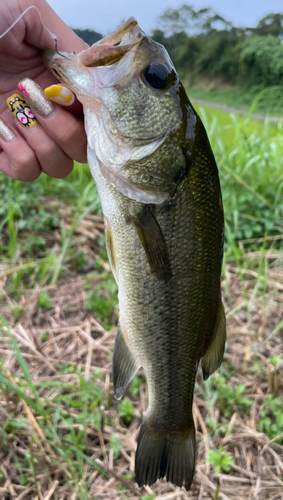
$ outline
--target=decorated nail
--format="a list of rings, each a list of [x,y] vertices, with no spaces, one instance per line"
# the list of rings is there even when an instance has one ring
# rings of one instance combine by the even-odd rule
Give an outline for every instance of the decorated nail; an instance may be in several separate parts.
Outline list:
[[[44,117],[50,115],[54,109],[54,106],[52,102],[47,96],[44,92],[42,88],[32,80],[27,77],[18,84],[17,89],[22,95],[33,111]]]
[[[66,87],[59,85],[56,84],[46,88],[44,91],[47,96],[55,102],[60,104],[64,106],[70,106],[74,103],[75,99],[75,96],[71,90]]]
[[[9,141],[15,138],[16,137],[14,133],[10,127],[0,118],[0,138],[6,141]]]
[[[24,127],[28,128],[32,128],[37,125],[37,121],[32,111],[26,101],[18,94],[14,94],[7,99],[7,103],[9,108],[17,119]]]

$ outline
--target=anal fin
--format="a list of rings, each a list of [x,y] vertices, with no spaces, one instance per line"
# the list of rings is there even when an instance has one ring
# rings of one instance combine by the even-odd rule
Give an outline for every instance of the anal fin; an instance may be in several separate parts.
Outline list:
[[[215,328],[213,336],[212,341],[206,353],[202,358],[201,365],[202,363],[203,379],[205,380],[219,367],[222,361],[223,356],[225,348],[226,336],[226,320],[224,308],[221,299],[220,300],[219,306]]]
[[[134,357],[130,349],[125,340],[119,325],[115,344],[113,362],[113,372],[114,394],[115,398],[119,400],[123,395],[127,387],[134,376],[140,367]]]

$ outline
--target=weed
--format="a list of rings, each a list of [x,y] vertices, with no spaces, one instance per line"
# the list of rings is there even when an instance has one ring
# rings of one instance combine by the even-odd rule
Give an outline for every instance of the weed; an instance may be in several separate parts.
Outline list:
[[[110,448],[113,449],[114,455],[114,459],[118,459],[118,458],[120,454],[120,440],[117,434],[113,433],[111,436],[110,443]]]
[[[119,414],[122,420],[126,426],[129,426],[136,415],[133,405],[131,401],[128,397],[126,397],[118,404]]]
[[[115,313],[113,317],[113,307],[118,303],[117,294],[118,290],[117,285],[111,273],[104,271],[100,273],[95,272],[88,276],[85,286],[86,290],[88,290],[87,299],[85,305],[85,310],[91,310],[96,316],[102,320],[106,329],[109,329],[117,323],[117,318]]]
[[[213,378],[213,383],[217,392],[217,398],[219,401],[221,410],[225,418],[231,417],[234,412],[238,410],[244,413],[250,408],[253,402],[252,400],[243,396],[246,388],[244,384],[241,384],[236,387],[227,382],[225,378],[220,376],[216,373]]]
[[[135,376],[132,380],[130,386],[130,391],[133,396],[137,396],[139,394],[140,388],[142,384],[145,381],[140,378],[141,377]]]
[[[30,255],[34,255],[36,252],[44,250],[46,246],[46,238],[43,237],[38,235],[32,235],[27,238],[23,244],[22,249],[22,251]]]
[[[17,304],[13,309],[12,307],[12,312],[16,320],[17,320],[21,313],[23,308],[21,304]]]
[[[78,278],[84,285],[86,300],[85,317],[95,316],[109,331],[117,322],[117,286],[106,264],[105,236],[101,233],[95,240],[74,235],[85,216],[91,211],[102,214],[96,190],[87,166],[77,165],[66,180],[55,180],[43,175],[34,183],[24,184],[0,174],[0,204],[1,298],[1,309],[13,324],[15,336],[21,332],[23,341],[19,347],[4,321],[0,328],[6,339],[7,356],[3,356],[5,341],[1,342],[0,381],[1,398],[1,452],[10,467],[9,471],[14,485],[33,487],[39,480],[44,489],[36,495],[45,497],[55,478],[60,484],[54,495],[59,497],[62,484],[63,494],[81,500],[87,500],[93,472],[109,480],[107,473],[95,461],[111,448],[119,464],[117,470],[126,471],[120,445],[131,455],[133,448],[127,445],[120,427],[114,419],[117,415],[110,391],[108,349],[112,351],[112,334],[106,334],[107,353],[95,348],[90,354],[87,336],[83,339],[75,330],[68,334],[68,318],[55,319],[63,329],[58,334],[50,321],[40,329],[33,314],[28,326],[16,323],[21,317],[21,308],[25,298],[36,289],[46,290],[40,296],[38,304],[42,309],[41,316],[52,320],[49,308],[52,302],[48,286],[68,274],[85,273]],[[262,317],[268,306],[280,301],[281,282],[277,285],[274,269],[282,269],[283,229],[282,223],[283,159],[282,124],[275,127],[216,112],[214,120],[205,109],[207,127],[220,171],[226,216],[226,249],[224,257],[224,290],[229,322],[244,313],[246,318],[244,326],[257,333],[261,321],[268,328],[268,320]],[[243,467],[242,447],[247,446],[243,439],[237,445],[237,421],[248,418],[252,401],[246,394],[254,385],[241,383],[246,375],[265,387],[268,370],[275,375],[280,372],[280,336],[283,323],[281,314],[275,315],[263,343],[272,353],[264,364],[258,356],[239,374],[232,364],[231,349],[221,368],[207,381],[196,386],[201,415],[209,433],[207,437],[213,448],[209,455],[209,462],[216,475],[222,472],[230,472],[233,462],[228,452],[219,445],[226,435],[234,441],[236,466]],[[268,394],[261,408],[257,424],[257,429],[275,441],[273,452],[282,442],[282,387],[277,383],[278,396]],[[43,352],[54,365],[55,372],[42,371],[35,352],[29,350],[22,328],[33,327],[43,345]],[[121,419],[126,426],[130,426],[136,417],[135,407],[128,397],[117,404]],[[265,472],[269,467],[270,457],[264,458],[265,451],[261,446],[260,465],[264,459],[267,466],[257,470],[257,459],[251,465],[267,484]],[[139,375],[132,380],[128,395],[137,397],[145,379]],[[89,253],[94,255],[94,271],[85,270]],[[67,218],[59,221],[58,210],[67,203]],[[234,283],[240,277],[242,289],[235,299]],[[246,271],[256,271],[256,279],[247,280]],[[0,471],[0,489],[8,482]],[[128,498],[131,493],[122,487],[121,498]],[[126,480],[134,480],[130,472],[121,476]],[[199,446],[200,461],[204,456],[204,446]],[[152,500],[156,496],[147,494],[142,500]],[[70,348],[78,345],[77,358]],[[25,413],[34,417],[35,428]],[[258,449],[256,445],[248,450],[247,455]],[[271,249],[278,255],[271,259]],[[135,422],[131,429],[136,436]],[[97,366],[103,370],[91,372]],[[257,301],[256,314],[252,309]],[[8,365],[13,375],[6,371]],[[250,331],[247,340],[253,337]],[[100,447],[100,438],[105,444]]]
[[[283,144],[282,123],[273,128],[267,121],[264,125],[251,122],[248,118],[244,119],[231,115],[229,121],[227,114],[213,110],[213,119],[208,119],[209,110],[202,107],[200,113],[208,131],[214,153],[218,164],[222,189],[226,224],[230,227],[234,240],[251,239],[260,237],[264,234],[271,235],[282,234],[282,226],[283,206],[280,194],[283,188]],[[231,133],[234,138],[231,142]]]
[[[61,221],[61,234],[62,250],[60,255],[56,263],[52,279],[50,284],[55,284],[58,279],[63,266],[64,260],[68,250],[71,244],[71,239],[77,227],[80,223],[86,216],[90,212],[96,210],[100,205],[97,194],[94,197],[94,184],[89,183],[84,189],[80,196],[77,200],[74,209],[72,222],[69,230],[67,232],[65,226],[64,221]]]
[[[232,464],[233,465],[234,465],[234,461],[233,459],[221,445],[218,450],[219,451],[217,451],[210,449],[209,452],[208,460],[210,464],[214,467],[214,471],[217,476],[223,472],[230,472]]]
[[[53,304],[51,299],[48,294],[47,290],[44,290],[39,296],[37,304],[37,306],[43,308],[43,309],[47,309],[51,308]]]
[[[275,440],[280,444],[283,444],[283,436],[282,432],[283,426],[283,401],[279,397],[275,397],[274,398],[272,394],[268,394],[263,404],[263,408],[261,411],[258,423],[258,428],[260,432],[264,432],[268,435],[270,439]]]

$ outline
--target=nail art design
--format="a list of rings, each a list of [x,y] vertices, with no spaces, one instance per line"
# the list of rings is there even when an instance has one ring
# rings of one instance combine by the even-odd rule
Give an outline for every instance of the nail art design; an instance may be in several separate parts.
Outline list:
[[[60,104],[64,106],[70,106],[74,103],[75,99],[75,96],[71,90],[66,87],[59,85],[56,84],[46,88],[44,91],[47,96],[55,102]]]
[[[26,101],[33,111],[37,113],[43,117],[49,116],[54,110],[54,106],[51,100],[47,96],[39,85],[29,78],[25,78],[18,84],[17,88],[21,93]]]
[[[23,93],[28,97],[30,97],[30,95],[27,91],[25,86],[20,82],[18,86],[17,87],[18,90]]]
[[[7,103],[9,108],[18,120],[23,126],[28,128],[32,128],[37,125],[37,121],[34,115],[26,101],[18,94],[14,94],[7,99]]]

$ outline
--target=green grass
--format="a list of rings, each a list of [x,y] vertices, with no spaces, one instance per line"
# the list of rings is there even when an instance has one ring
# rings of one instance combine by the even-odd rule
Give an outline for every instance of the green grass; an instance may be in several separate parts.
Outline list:
[[[0,328],[0,336],[4,329],[8,331],[19,367],[19,371],[12,376],[0,367],[0,389],[6,396],[9,410],[7,419],[3,423],[1,433],[1,453],[9,452],[10,436],[26,430],[30,435],[29,452],[24,455],[19,466],[19,477],[21,486],[26,486],[29,482],[30,473],[34,476],[35,480],[37,475],[43,472],[48,476],[52,468],[57,467],[78,500],[84,500],[88,498],[86,484],[84,480],[84,469],[85,463],[97,470],[107,478],[108,476],[88,454],[88,441],[87,428],[102,429],[102,425],[110,425],[114,422],[107,416],[102,416],[102,407],[109,406],[99,382],[103,377],[99,371],[93,372],[89,380],[85,380],[82,372],[65,366],[59,379],[45,382],[37,382],[33,380],[27,364],[16,341],[9,331],[7,324],[2,317],[2,328]],[[22,416],[17,416],[17,406],[23,400],[28,417],[31,409],[36,416],[36,421]],[[112,440],[109,444],[118,455],[118,441],[112,436]],[[39,459],[37,449],[40,445],[45,451],[45,456]],[[12,456],[17,462],[17,457],[12,450]]]
[[[270,236],[279,236],[283,234],[283,198],[282,194],[283,184],[283,132],[282,123],[274,126],[267,121],[263,123],[251,121],[250,119],[228,114],[224,112],[203,106],[196,106],[208,133],[218,166],[222,188],[223,199],[226,223],[226,239],[231,250],[234,240],[262,238]]]
[[[265,123],[253,120],[244,116],[238,115],[203,105],[192,102],[196,110],[200,115],[211,139],[214,153],[217,146],[215,136],[217,134],[218,142],[222,149],[229,153],[235,149],[239,144],[239,140],[241,141],[240,133],[242,133],[244,137],[249,137],[255,134],[260,138],[264,138]],[[277,135],[277,126],[274,124],[268,124],[268,131],[270,136],[273,137]]]
[[[118,484],[116,497],[127,498],[134,493],[126,486],[133,483],[133,471],[126,468],[124,460],[127,443],[132,443],[143,412],[138,402],[145,399],[145,378],[140,374],[133,379],[126,396],[118,403],[114,402],[112,388],[109,383],[114,338],[99,352],[99,340],[103,337],[110,339],[117,321],[117,286],[109,269],[102,231],[93,239],[78,233],[79,226],[91,214],[102,214],[96,190],[87,166],[76,164],[73,173],[65,180],[54,180],[43,175],[32,184],[20,183],[0,174],[0,245],[3,288],[0,292],[0,307],[10,324],[1,316],[0,341],[14,361],[12,375],[4,360],[0,360],[0,410],[1,436],[0,457],[9,459],[20,488],[45,483],[50,487],[55,479],[79,500],[88,500],[93,481],[93,470],[105,482],[115,479]],[[283,135],[282,124],[261,123],[203,106],[196,106],[206,127],[218,165],[222,187],[226,224],[226,237],[223,270],[223,293],[229,328],[228,333],[236,331],[229,340],[227,360],[206,383],[197,377],[196,396],[206,431],[198,425],[197,430],[201,460],[208,466],[211,482],[214,475],[235,473],[233,466],[242,466],[236,432],[242,433],[244,422],[250,421],[250,415],[256,408],[255,439],[248,433],[247,446],[251,455],[271,440],[282,446],[282,371],[280,367],[283,323],[282,316],[283,236]],[[60,296],[54,293],[75,276],[79,289],[74,292],[82,303],[73,313],[74,303],[57,305]],[[47,377],[33,373],[34,352],[38,352],[54,371]],[[70,313],[68,325],[76,325],[78,310],[87,340],[85,346],[79,336],[80,329],[61,340]],[[112,454],[123,472],[116,478],[100,463]],[[52,365],[56,342],[60,344],[62,360]],[[26,336],[16,337],[18,325],[26,325]],[[78,360],[67,353],[74,343],[78,352]],[[266,440],[259,445],[257,431],[265,434]],[[156,495],[143,491],[141,498],[153,499]],[[61,324],[63,331],[56,340],[56,324]],[[4,488],[5,476],[0,473],[0,488]],[[91,370],[86,378],[85,367],[89,364]],[[135,451],[128,445],[128,458]],[[33,301],[34,308],[27,312],[27,306]],[[93,353],[88,349],[94,341]],[[215,499],[220,491],[217,484]],[[266,355],[261,354],[262,349],[268,350]],[[236,419],[240,427],[234,428]]]
[[[256,105],[254,106],[253,113],[279,117],[283,115],[283,108],[282,87],[273,87],[269,89],[263,89],[259,87],[254,87],[250,89],[245,89],[236,87],[230,88],[221,88],[197,85],[193,87],[187,87],[187,92],[190,99],[200,99],[215,103],[221,104],[248,112],[257,99]]]

